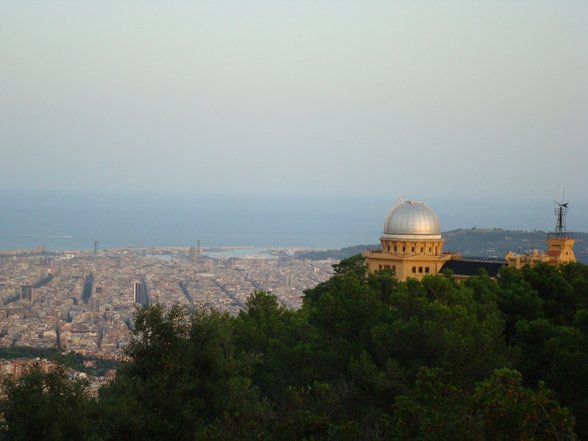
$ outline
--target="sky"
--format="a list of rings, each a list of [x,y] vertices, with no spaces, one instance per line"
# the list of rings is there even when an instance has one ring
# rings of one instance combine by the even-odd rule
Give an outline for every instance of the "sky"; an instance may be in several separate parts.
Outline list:
[[[585,201],[588,152],[588,4],[585,0],[407,1],[348,0],[196,1],[104,0],[98,1],[0,1],[0,187],[3,191],[186,194],[384,197],[391,201],[402,195],[424,200],[498,201],[553,200],[565,193],[569,200]]]

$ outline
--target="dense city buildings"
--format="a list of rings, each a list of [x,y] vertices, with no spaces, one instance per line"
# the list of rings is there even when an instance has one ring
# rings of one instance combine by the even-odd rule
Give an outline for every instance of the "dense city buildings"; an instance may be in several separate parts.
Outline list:
[[[175,304],[212,308],[235,314],[246,305],[247,298],[256,290],[272,291],[285,307],[296,308],[301,305],[303,291],[331,277],[333,260],[313,261],[286,256],[282,253],[254,258],[223,257],[211,258],[198,252],[196,257],[187,249],[155,250],[120,249],[91,252],[69,251],[57,254],[33,251],[0,251],[0,347],[23,346],[60,349],[103,358],[118,358],[130,340],[136,308],[149,302],[158,302],[167,306]]]

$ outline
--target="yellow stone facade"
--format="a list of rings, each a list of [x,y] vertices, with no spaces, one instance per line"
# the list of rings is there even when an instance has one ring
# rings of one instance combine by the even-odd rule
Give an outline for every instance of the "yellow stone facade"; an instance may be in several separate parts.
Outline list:
[[[405,280],[409,277],[420,279],[425,275],[430,274],[438,274],[441,268],[446,261],[450,259],[450,255],[442,252],[444,240],[419,241],[403,240],[385,240],[381,239],[382,246],[380,250],[365,251],[364,255],[367,259],[368,270],[372,272],[384,269],[390,269],[396,276],[400,280]]]
[[[369,271],[373,272],[385,269],[389,269],[396,275],[397,279],[403,281],[410,277],[418,279],[430,274],[438,274],[444,263],[452,257],[448,254],[443,253],[444,240],[442,238],[438,218],[432,209],[422,202],[401,199],[389,212],[385,221],[384,232],[380,239],[381,247],[377,250],[364,251]]]
[[[574,239],[570,236],[566,234],[550,233],[546,241],[548,247],[547,252],[540,251],[536,249],[529,253],[523,254],[516,254],[510,251],[505,257],[508,266],[512,266],[519,269],[525,266],[533,266],[539,263],[545,263],[552,266],[558,266],[562,264],[573,263],[577,261],[573,251]]]

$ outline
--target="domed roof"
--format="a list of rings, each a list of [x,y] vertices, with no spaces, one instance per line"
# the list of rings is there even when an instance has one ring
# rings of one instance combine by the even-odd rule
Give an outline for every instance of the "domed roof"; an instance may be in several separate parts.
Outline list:
[[[414,239],[441,239],[441,232],[439,220],[432,208],[422,202],[401,199],[398,203],[391,208],[386,217],[384,228],[384,237]]]

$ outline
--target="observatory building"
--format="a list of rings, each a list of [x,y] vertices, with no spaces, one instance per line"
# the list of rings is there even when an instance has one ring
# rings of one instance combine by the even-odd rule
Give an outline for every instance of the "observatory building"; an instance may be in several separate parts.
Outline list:
[[[439,219],[431,207],[422,202],[401,199],[389,211],[385,219],[383,235],[380,237],[381,249],[369,251],[363,254],[367,259],[368,269],[373,272],[379,270],[390,269],[400,281],[410,277],[421,278],[427,274],[438,274],[445,262],[449,260],[452,256],[443,253],[444,240],[442,238]]]
[[[385,219],[383,233],[380,238],[380,248],[364,252],[369,272],[389,269],[394,273],[399,281],[403,281],[410,277],[420,279],[427,275],[434,275],[444,270],[450,270],[456,278],[463,279],[479,273],[482,268],[493,278],[501,267],[507,265],[521,268],[526,265],[534,265],[540,262],[555,266],[576,261],[573,249],[574,240],[565,230],[565,216],[567,212],[567,203],[558,204],[556,209],[557,223],[555,232],[549,233],[546,241],[548,246],[547,252],[535,250],[522,256],[509,251],[505,258],[465,257],[459,253],[447,253],[442,250],[445,242],[442,237],[439,219],[433,209],[423,202],[401,199],[389,210]]]

